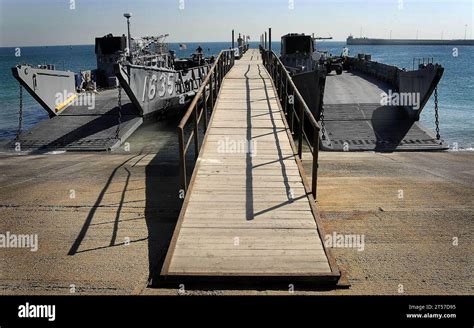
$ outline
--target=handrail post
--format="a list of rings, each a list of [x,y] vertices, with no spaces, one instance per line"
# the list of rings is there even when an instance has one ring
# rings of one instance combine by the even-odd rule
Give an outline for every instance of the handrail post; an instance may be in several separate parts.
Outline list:
[[[221,60],[221,71],[223,77],[225,74],[225,51],[222,55]]]
[[[197,159],[199,155],[199,138],[198,134],[199,130],[198,121],[198,103],[196,103],[196,104],[193,111],[194,113],[194,122],[195,120],[194,128],[195,154],[195,158]]]
[[[217,94],[219,90],[220,78],[220,60],[221,60],[219,56],[218,61],[216,67],[216,94]]]
[[[275,77],[274,82],[276,89],[278,97],[280,92],[279,88],[279,84],[278,82],[280,74],[279,72],[280,68],[277,64],[276,66],[275,73]]]
[[[229,72],[230,68],[231,59],[230,54],[229,52],[226,52],[226,63],[227,67],[226,74]]]
[[[216,88],[215,93],[216,91],[216,97],[219,89],[220,73],[220,62],[221,58],[219,57],[217,62],[216,69]]]
[[[269,48],[270,54],[272,51],[272,44],[271,46],[272,38],[272,28],[270,27],[268,31],[269,31],[268,38]]]
[[[301,160],[302,158],[302,145],[303,141],[304,123],[304,108],[303,104],[299,104],[300,109],[299,122],[299,126],[298,145],[298,154],[300,158]]]
[[[216,66],[214,66],[213,75],[214,80],[214,84],[218,83],[217,82],[217,71]],[[215,92],[217,93],[217,85],[215,85],[216,87],[214,91]]]
[[[210,94],[210,102],[211,104],[210,109],[211,114],[213,112],[214,104],[214,95],[213,78],[213,74],[211,74],[210,79],[210,84],[209,82],[210,88],[209,92]]]
[[[204,133],[206,132],[208,124],[208,116],[207,118],[208,112],[208,103],[209,99],[210,98],[206,97],[206,90],[205,88],[204,91],[202,95],[203,101],[203,105],[202,114],[204,115],[203,120],[204,129]],[[204,87],[206,88],[206,86]]]
[[[279,99],[282,100],[283,98],[283,83],[284,67],[281,67],[280,65],[279,85]]]
[[[225,63],[226,58],[225,56],[225,52],[223,58],[223,59],[221,63],[221,72],[222,70],[221,82],[222,82],[225,75],[226,74],[225,69],[226,68]]]
[[[223,58],[222,55],[218,64],[219,68],[219,90],[220,90],[223,78]]]
[[[281,100],[282,85],[281,83],[282,79],[283,69],[279,64],[279,69],[278,80],[277,82],[279,86],[278,89],[279,93],[279,97]]]
[[[179,141],[180,167],[180,182],[181,188],[185,193],[187,190],[187,184],[186,161],[185,150],[184,135],[184,131],[182,128],[178,128],[179,130],[178,137],[179,135]]]
[[[319,163],[318,165],[319,155],[319,132],[317,128],[315,128],[313,138],[314,138],[313,143],[314,144],[313,149],[313,155],[312,176],[312,194],[315,201],[316,201],[317,197],[317,185],[318,169]]]
[[[270,52],[272,63],[273,79],[276,80],[277,70],[276,60],[275,59],[272,52]]]
[[[295,100],[296,102],[295,95],[295,90],[293,90],[292,95],[291,113],[290,118],[290,130],[293,134],[294,132],[294,124],[295,106]]]
[[[228,54],[229,53],[225,52],[224,61],[225,59],[224,66],[224,73],[225,71],[224,75],[226,75],[228,71]]]
[[[223,76],[225,76],[227,74],[228,62],[227,63],[228,59],[228,55],[226,51],[224,54],[224,72]]]

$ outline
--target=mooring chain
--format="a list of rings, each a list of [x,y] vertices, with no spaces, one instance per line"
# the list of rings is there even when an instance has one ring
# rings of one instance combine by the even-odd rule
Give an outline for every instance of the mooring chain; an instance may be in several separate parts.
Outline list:
[[[21,84],[19,86],[19,111],[18,115],[19,119],[18,127],[16,135],[16,140],[19,140],[22,129],[23,111],[23,88]]]
[[[119,83],[118,90],[118,114],[117,112],[118,124],[116,129],[115,138],[116,139],[120,139],[119,136],[120,128],[121,124],[122,112],[122,102],[121,98],[122,94],[122,88],[120,84]]]
[[[438,89],[439,88],[435,87],[434,94],[435,113],[435,118],[436,132],[436,136],[437,140],[440,140],[441,136],[440,138],[439,119],[439,115],[438,96]]]
[[[326,134],[325,136],[326,131],[325,131],[324,112],[324,105],[323,101],[324,95],[324,87],[320,87],[320,99],[321,104],[320,105],[321,109],[320,114],[321,130],[322,136],[322,140],[326,140]]]

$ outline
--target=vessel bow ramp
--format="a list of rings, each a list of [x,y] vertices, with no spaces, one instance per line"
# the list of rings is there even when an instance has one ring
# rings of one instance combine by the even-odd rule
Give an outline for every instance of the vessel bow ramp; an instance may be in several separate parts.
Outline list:
[[[360,64],[357,60],[352,60],[358,64],[345,71],[341,75],[329,74],[326,78],[326,84],[323,103],[324,113],[320,121],[325,133],[321,143],[324,150],[345,151],[407,151],[414,150],[419,151],[442,150],[447,149],[447,145],[418,121],[419,115],[437,84],[443,69],[435,65],[427,66],[417,71],[399,71],[397,80],[391,84],[385,81],[379,76],[389,69],[395,71],[396,67],[370,62],[365,65],[374,65],[367,72],[359,70],[359,66],[365,69],[364,62]],[[392,91],[398,95],[414,96],[419,95],[419,110],[414,110],[392,104],[383,105],[381,101],[383,95],[390,95]],[[396,88],[392,84],[396,83],[401,86]],[[411,91],[403,93],[406,88]]]
[[[84,103],[73,104],[64,109],[61,114],[39,123],[28,131],[21,134],[18,139],[12,142],[12,146],[20,145],[21,150],[36,151],[61,150],[94,151],[101,151],[114,150],[136,130],[142,124],[143,119],[124,92],[121,93],[121,107],[119,119],[118,89],[110,89],[94,94],[94,107]]]
[[[314,198],[305,186],[303,169],[297,156],[271,79],[264,66],[258,49],[251,49],[233,66],[224,79],[197,162],[161,274],[163,281],[174,282],[203,280],[262,279],[294,282],[303,280],[313,282],[336,283],[339,277],[339,271],[324,245],[320,236]],[[238,146],[242,139],[247,146],[243,152]]]

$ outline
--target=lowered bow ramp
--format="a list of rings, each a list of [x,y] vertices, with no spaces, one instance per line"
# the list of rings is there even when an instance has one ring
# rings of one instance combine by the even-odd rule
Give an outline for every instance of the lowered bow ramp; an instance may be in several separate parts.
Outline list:
[[[380,106],[381,93],[388,93],[392,86],[367,75],[350,71],[344,71],[342,75],[328,75],[326,79],[326,85],[324,97],[324,122],[319,123],[324,126],[325,134],[320,147],[325,150],[342,151],[370,151],[443,150],[447,148],[443,142],[437,140],[433,133],[424,127],[420,122],[416,121],[416,116],[411,114],[401,106]]]
[[[72,105],[63,110],[61,114],[38,124],[30,130],[21,134],[19,139],[12,142],[11,147],[21,146],[21,150],[34,151],[65,150],[70,151],[102,151],[113,150],[117,148],[141,125],[143,121],[138,112],[124,92],[122,92],[122,98],[121,121],[117,136],[117,129],[119,122],[118,89],[106,90],[94,95],[94,101],[84,105]]]

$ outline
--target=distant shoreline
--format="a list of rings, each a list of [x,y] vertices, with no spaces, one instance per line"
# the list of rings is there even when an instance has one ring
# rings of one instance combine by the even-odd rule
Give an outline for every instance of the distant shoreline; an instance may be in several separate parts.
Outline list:
[[[62,45],[36,45],[20,46],[22,45],[15,46],[1,46],[0,49],[5,49],[18,48],[16,47],[23,48],[28,48],[49,47],[69,47],[86,46],[90,46],[94,47],[96,45],[92,44],[64,44]],[[169,41],[168,44],[177,44],[184,43],[182,44],[193,43],[231,43],[231,41],[194,41],[190,42],[182,41],[173,42]]]
[[[444,45],[456,45],[460,46],[464,45],[469,46],[474,46],[474,40],[470,39],[413,39],[386,39],[364,38],[358,38],[348,37],[346,41],[347,45],[405,45],[429,45],[433,46]]]
[[[71,47],[84,46],[94,46],[94,44],[65,44],[61,45],[30,45],[26,46],[22,45],[8,46],[0,46],[0,49],[10,49],[19,47],[20,48],[27,48],[50,47],[68,47],[73,46]],[[217,44],[220,43],[231,43],[231,39],[226,41],[168,41],[167,44],[178,44],[182,43],[185,44],[200,43],[204,43],[208,44],[213,43]],[[345,43],[345,40],[320,40],[316,43]],[[259,41],[250,41],[250,44],[259,44]],[[272,41],[272,43],[280,43],[280,39]]]

